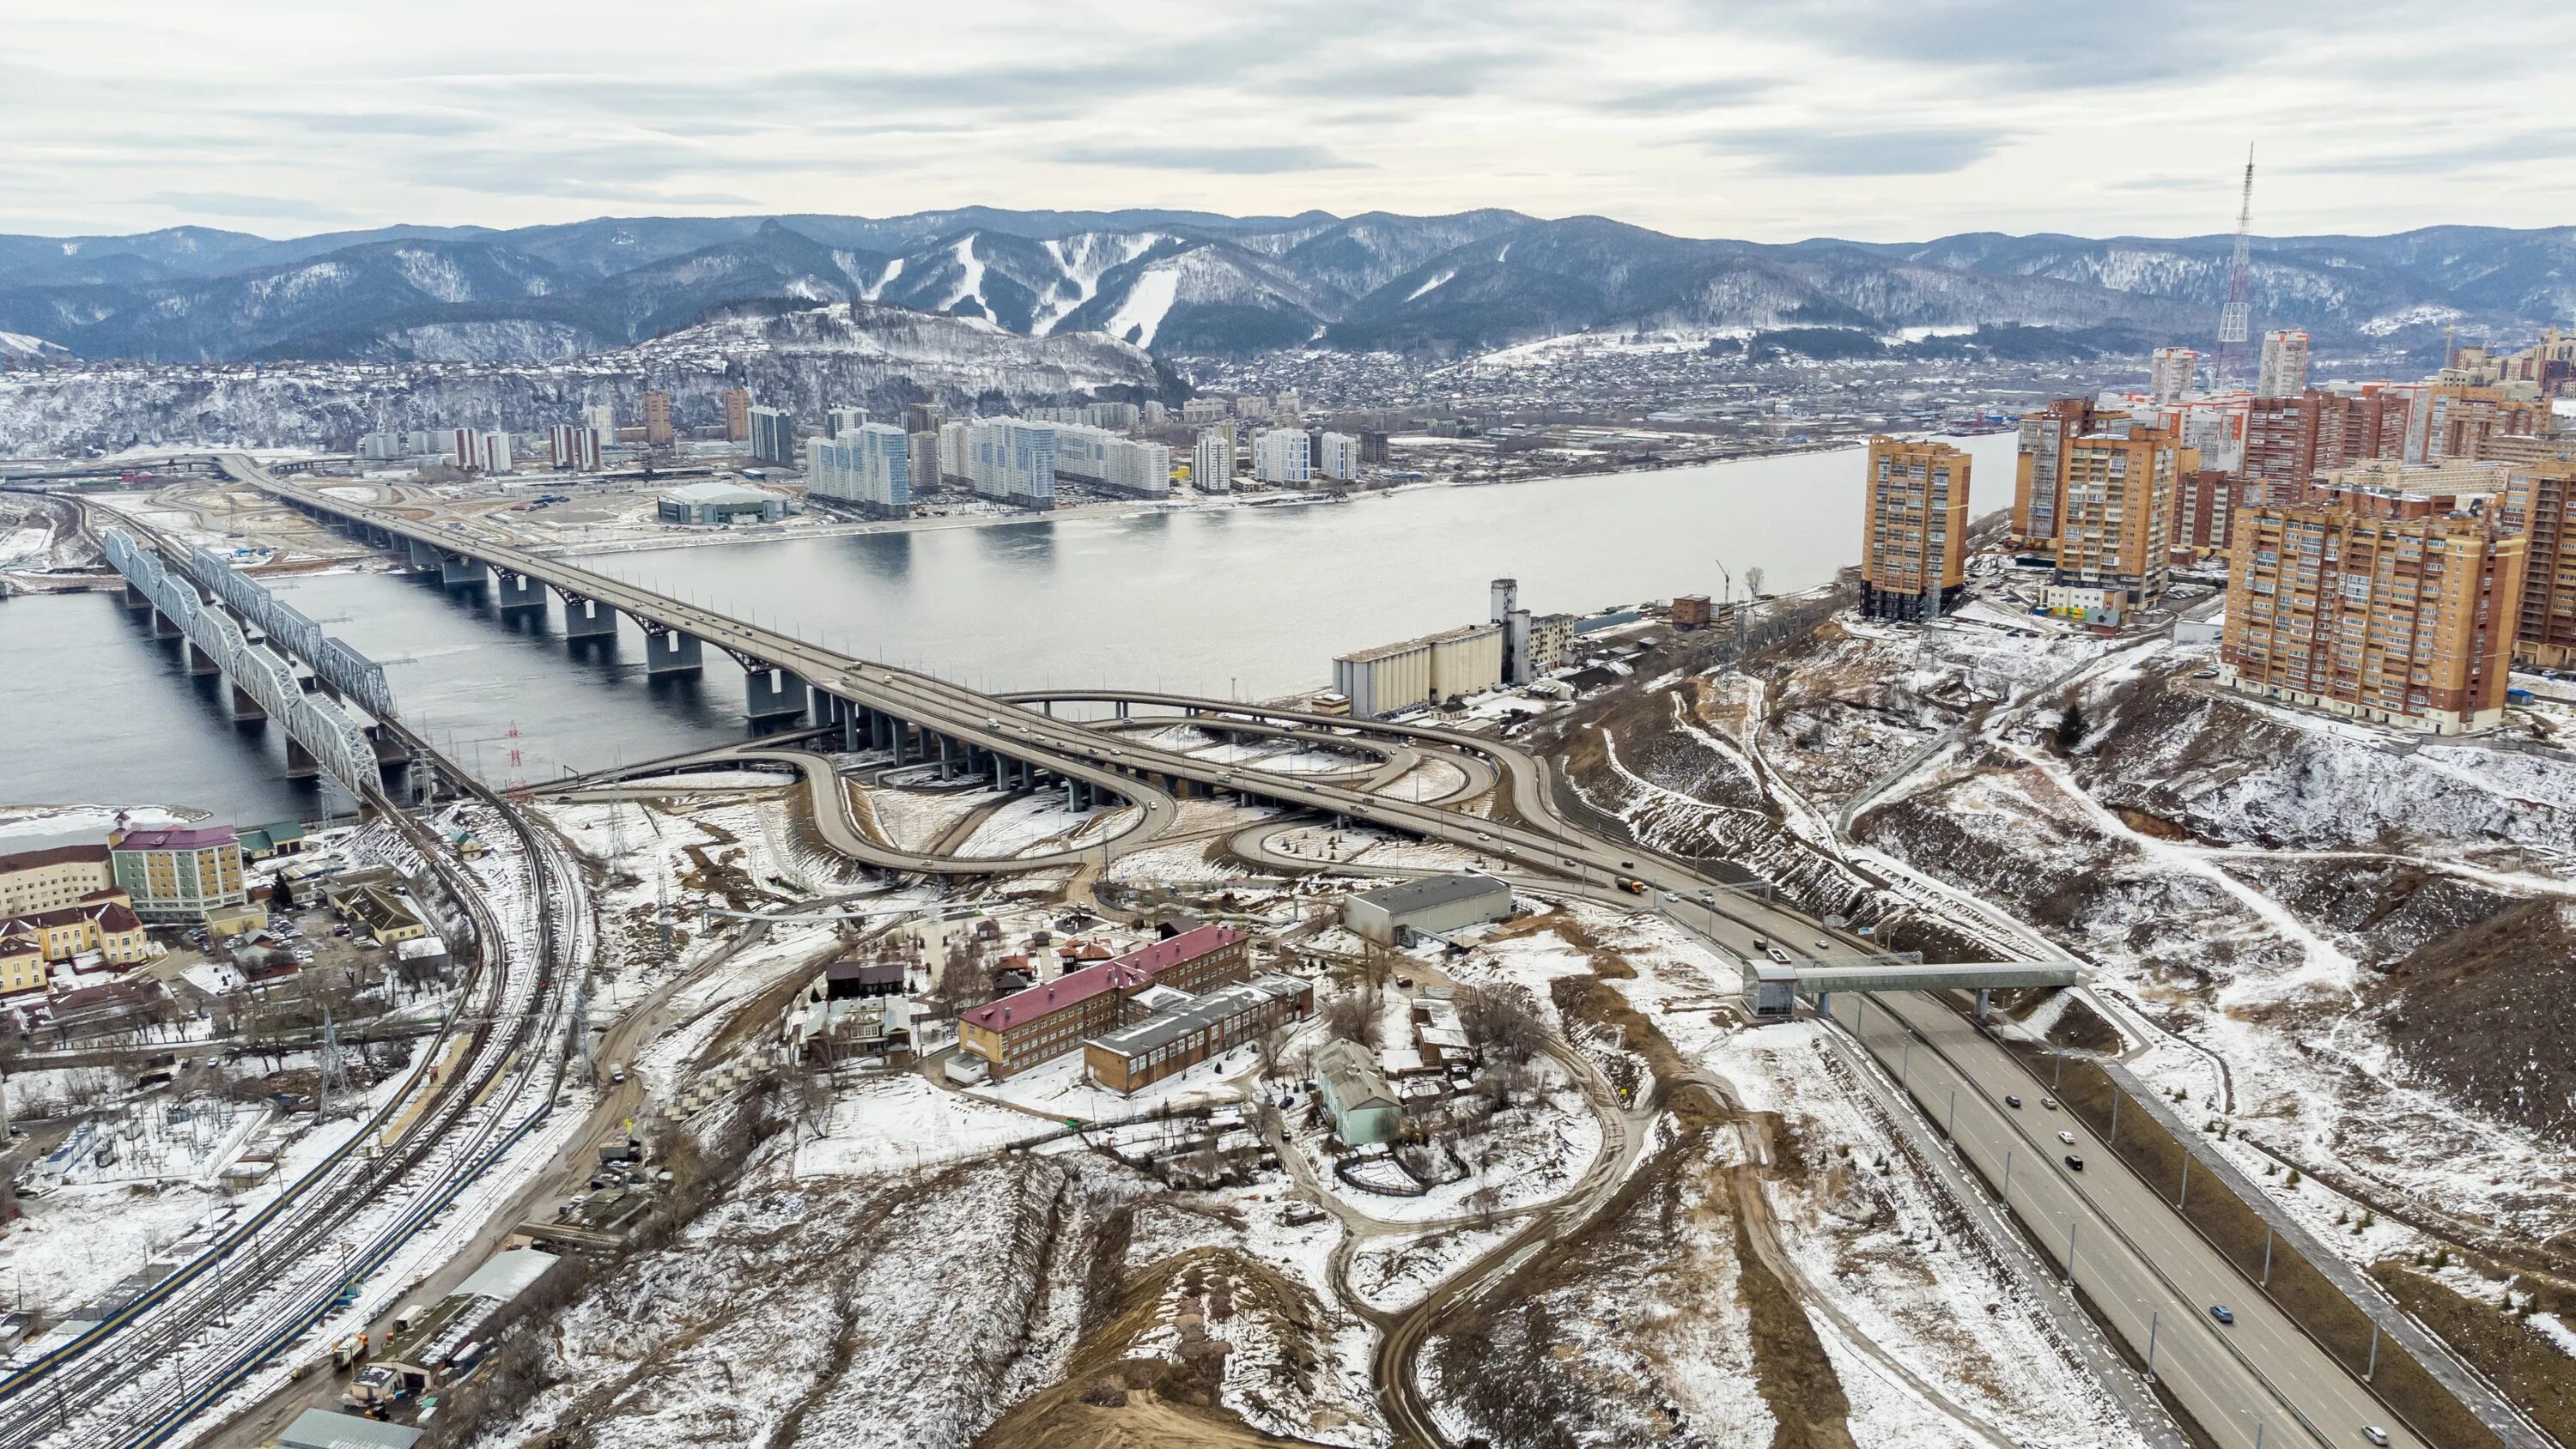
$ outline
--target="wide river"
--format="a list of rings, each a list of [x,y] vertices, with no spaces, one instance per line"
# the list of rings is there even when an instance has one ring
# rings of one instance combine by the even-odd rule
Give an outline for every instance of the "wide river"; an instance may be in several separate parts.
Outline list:
[[[1721,588],[1720,569],[1762,568],[1773,592],[1819,584],[1859,556],[1861,452],[1844,450],[1644,472],[1473,487],[1431,487],[1333,505],[1184,511],[684,548],[576,560],[850,650],[992,690],[1098,683],[1257,699],[1324,683],[1333,655],[1485,618],[1490,579],[1518,577],[1525,607],[1566,613]],[[646,680],[641,637],[628,625],[614,651],[570,651],[554,607],[544,628],[504,624],[482,599],[393,574],[334,574],[277,585],[332,632],[384,662],[404,717],[492,781],[538,780],[742,737],[740,674],[713,650],[697,680]],[[104,593],[0,601],[0,677],[14,685],[0,732],[0,804],[187,805],[246,826],[348,809],[315,786],[284,781],[281,731],[233,727],[211,681],[188,677],[177,654]],[[1970,439],[1978,513],[2009,503],[2014,438],[2005,433]],[[93,822],[8,829],[0,817],[0,850],[97,836]]]

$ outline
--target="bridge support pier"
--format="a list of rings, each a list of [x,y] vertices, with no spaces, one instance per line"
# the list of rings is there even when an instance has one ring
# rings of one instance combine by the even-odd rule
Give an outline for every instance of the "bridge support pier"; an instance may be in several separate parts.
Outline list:
[[[801,715],[807,707],[807,687],[805,681],[791,672],[775,667],[754,668],[746,674],[746,715],[753,720],[773,719],[783,715]]]
[[[413,571],[426,572],[440,568],[443,561],[442,552],[434,545],[415,539],[407,540],[409,557]]]
[[[483,586],[489,582],[489,570],[481,560],[462,555],[441,555],[439,562],[442,587],[449,588]]]
[[[204,676],[218,674],[221,668],[215,659],[201,650],[192,640],[183,646],[188,673],[193,676]]]
[[[955,779],[959,769],[955,741],[944,734],[937,737],[937,755],[940,777],[943,781]]]
[[[1828,1020],[1832,1019],[1831,998],[1832,992],[1822,992],[1816,997],[1818,1018]]]
[[[543,611],[545,600],[544,587],[531,577],[496,568],[491,596],[497,608],[505,614],[525,610]]]
[[[122,601],[126,610],[138,612],[152,607],[150,597],[130,580],[123,584]]]
[[[1130,718],[1130,703],[1122,698],[1115,705],[1116,718],[1123,721]]]
[[[648,677],[684,674],[694,675],[702,672],[702,643],[698,638],[676,630],[647,630],[646,667]]]
[[[265,720],[267,716],[265,710],[251,694],[238,684],[233,684],[230,690],[232,720],[237,723],[244,723]]]
[[[832,729],[842,725],[850,706],[848,701],[820,690],[812,690],[810,697],[811,706],[810,721],[819,728]]]
[[[1981,1023],[1987,1019],[1991,988],[1977,988],[1974,993],[1974,1019]]]
[[[567,640],[582,640],[598,638],[613,639],[616,633],[617,612],[613,607],[595,600],[566,595],[564,633]]]
[[[299,743],[290,737],[286,743],[286,779],[307,779],[317,777],[320,772],[318,760]]]
[[[883,712],[871,711],[869,719],[869,749],[892,749],[898,736],[901,723]]]
[[[180,636],[183,632],[179,625],[156,607],[152,615],[152,629],[155,639],[164,639]]]

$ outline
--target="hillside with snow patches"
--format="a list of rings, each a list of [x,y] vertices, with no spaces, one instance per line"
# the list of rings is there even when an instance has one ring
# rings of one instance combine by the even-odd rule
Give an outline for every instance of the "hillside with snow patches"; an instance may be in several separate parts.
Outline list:
[[[512,230],[406,227],[282,242],[189,228],[130,237],[0,237],[0,340],[0,357],[45,351],[154,360],[529,357],[608,349],[688,326],[713,308],[746,301],[877,301],[984,321],[1029,336],[1093,329],[1163,354],[1218,355],[1307,346],[1445,354],[1495,350],[1560,336],[1645,330],[1711,337],[1801,327],[1882,339],[1930,329],[2021,328],[2084,335],[2121,347],[2206,332],[2225,293],[2229,239],[1960,235],[1915,244],[1821,239],[1782,245],[1675,237],[1593,216],[1545,220],[1493,209],[1438,216],[1239,218],[1180,212],[1057,213],[971,209],[906,217],[628,218]],[[2252,272],[2257,325],[2304,326],[2324,345],[2425,345],[2448,327],[2509,339],[2576,314],[2576,230],[2437,227],[2385,237],[2261,238]]]
[[[1086,332],[1028,338],[983,321],[860,301],[789,310],[761,306],[724,314],[637,345],[531,361],[497,354],[493,332],[527,323],[425,324],[414,330],[415,355],[381,364],[282,362],[258,366],[95,364],[0,370],[0,455],[52,456],[144,446],[297,445],[388,428],[425,428],[464,421],[525,431],[577,420],[588,403],[627,404],[645,386],[668,390],[683,426],[717,420],[721,390],[746,385],[809,416],[831,405],[861,405],[882,416],[923,400],[957,411],[1094,397],[1158,395],[1163,383],[1150,357],[1140,348]]]

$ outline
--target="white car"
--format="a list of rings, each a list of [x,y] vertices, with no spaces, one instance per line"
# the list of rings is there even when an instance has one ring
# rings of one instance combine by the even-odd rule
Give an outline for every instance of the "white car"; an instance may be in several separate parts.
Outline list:
[[[2061,1131],[2056,1134],[2058,1140],[2064,1145],[2073,1145],[2076,1140],[2071,1132]]]

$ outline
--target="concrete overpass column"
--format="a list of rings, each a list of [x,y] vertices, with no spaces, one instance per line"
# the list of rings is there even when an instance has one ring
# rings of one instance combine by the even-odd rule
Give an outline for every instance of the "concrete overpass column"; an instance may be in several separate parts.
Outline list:
[[[943,734],[937,737],[937,752],[940,779],[947,780],[955,778],[957,773],[956,742],[950,737]]]
[[[413,570],[424,572],[440,568],[443,561],[442,553],[435,545],[415,539],[407,540],[409,557]]]
[[[1078,813],[1082,808],[1077,802],[1080,782],[1068,779],[1063,783],[1064,802],[1066,810],[1070,813]]]
[[[543,587],[533,578],[501,569],[495,569],[492,597],[498,609],[505,613],[544,609],[545,595]]]
[[[442,585],[447,588],[481,586],[489,583],[489,570],[481,560],[462,554],[452,555],[442,554],[438,562]]]
[[[190,641],[183,647],[188,672],[193,676],[215,675],[221,671],[217,661],[198,647],[194,642]]]
[[[892,718],[881,711],[870,710],[868,714],[867,748],[871,750],[887,750],[892,744]]]
[[[1120,720],[1127,720],[1130,716],[1130,703],[1122,698],[1115,705],[1116,718]]]
[[[1974,1018],[1981,1023],[1987,1018],[1991,988],[1978,988],[1974,993]]]
[[[647,632],[647,676],[698,674],[702,672],[702,642],[696,637],[677,630],[660,630]]]
[[[869,711],[863,707],[845,702],[845,706],[840,723],[839,741],[841,750],[846,753],[854,753],[863,749]]]
[[[746,675],[746,712],[748,717],[756,720],[803,713],[806,709],[807,685],[800,677],[782,668],[753,668]]]
[[[599,601],[567,595],[565,599],[565,617],[564,634],[568,641],[598,638],[613,639],[616,633],[617,612],[614,608]]]
[[[1817,1009],[1819,1017],[1828,1020],[1832,1018],[1831,1002],[1832,992],[1819,993],[1817,1000]]]

